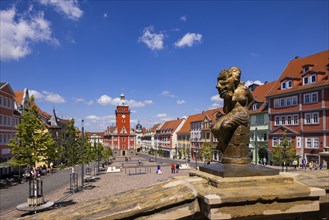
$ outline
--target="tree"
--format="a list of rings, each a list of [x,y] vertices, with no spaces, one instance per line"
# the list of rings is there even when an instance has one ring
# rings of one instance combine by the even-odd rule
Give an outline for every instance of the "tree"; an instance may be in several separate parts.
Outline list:
[[[199,151],[199,156],[200,156],[202,160],[206,161],[210,161],[212,160],[213,152],[212,148],[214,148],[207,142],[205,142],[202,147]]]
[[[72,167],[72,172],[74,172],[74,166],[80,163],[81,159],[80,155],[82,150],[80,145],[77,140],[79,131],[78,130],[74,125],[75,122],[73,118],[70,120],[65,133],[65,140],[64,140],[66,151],[65,155],[63,159],[65,162],[65,164]]]
[[[17,127],[16,138],[11,139],[9,145],[11,152],[14,156],[10,161],[16,166],[27,166],[30,168],[35,166],[37,162],[42,162],[47,160],[52,150],[56,150],[55,142],[47,130],[45,125],[38,117],[38,113],[34,104],[32,107],[25,105],[20,124]],[[28,102],[32,104],[34,101],[33,95]]]
[[[285,130],[282,138],[279,144],[276,144],[274,148],[272,148],[272,160],[274,164],[283,165],[287,166],[290,162],[297,158],[296,151],[289,138],[286,137],[286,132]]]

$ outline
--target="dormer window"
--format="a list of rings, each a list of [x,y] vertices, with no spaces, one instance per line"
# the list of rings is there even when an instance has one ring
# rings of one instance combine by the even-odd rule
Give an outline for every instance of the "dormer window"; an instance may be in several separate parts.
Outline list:
[[[292,88],[292,80],[290,80],[288,81],[283,82],[282,81],[281,86],[282,91],[283,89],[287,89]]]
[[[256,104],[255,102],[252,107],[252,110],[257,110],[258,106],[257,102]]]
[[[311,84],[316,82],[316,76],[314,73],[313,75],[307,76],[303,78],[303,85],[306,85]]]

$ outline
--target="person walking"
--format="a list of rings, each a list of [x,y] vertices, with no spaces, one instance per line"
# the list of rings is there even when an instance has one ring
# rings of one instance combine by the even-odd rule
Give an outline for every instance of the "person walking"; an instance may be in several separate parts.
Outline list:
[[[180,172],[179,171],[179,168],[180,166],[178,162],[176,165],[176,173]]]
[[[157,165],[157,174],[160,175],[162,174],[162,171],[160,165]]]
[[[173,162],[171,165],[171,172],[174,173],[175,173],[175,164]]]

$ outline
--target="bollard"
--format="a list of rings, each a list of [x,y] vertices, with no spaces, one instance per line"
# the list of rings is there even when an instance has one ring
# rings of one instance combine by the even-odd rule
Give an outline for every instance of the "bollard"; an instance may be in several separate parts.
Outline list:
[[[130,168],[129,170],[129,176],[130,174]]]
[[[139,169],[140,175],[141,173],[141,169]]]

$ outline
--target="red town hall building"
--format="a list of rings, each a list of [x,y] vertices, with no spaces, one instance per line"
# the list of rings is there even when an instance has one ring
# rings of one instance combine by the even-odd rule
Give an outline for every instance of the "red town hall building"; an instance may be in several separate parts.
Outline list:
[[[120,98],[120,102],[115,112],[116,116],[116,126],[108,127],[107,128],[104,134],[104,145],[111,148],[115,156],[123,156],[132,155],[136,153],[136,136],[135,132],[131,129],[130,124],[130,110],[126,100],[124,94],[121,94]]]
[[[312,161],[317,163],[321,163],[319,153],[323,151],[325,147],[329,147],[329,64],[328,60],[329,56],[329,51],[327,50],[316,54],[302,58],[297,58],[289,62],[286,68],[267,95],[269,106],[270,129],[269,134],[269,151],[282,141],[282,136],[285,130],[287,137],[296,148],[296,152],[300,159],[299,162],[304,158],[308,162]]]

